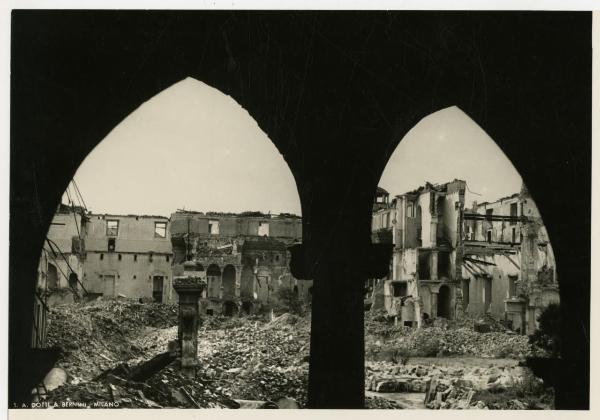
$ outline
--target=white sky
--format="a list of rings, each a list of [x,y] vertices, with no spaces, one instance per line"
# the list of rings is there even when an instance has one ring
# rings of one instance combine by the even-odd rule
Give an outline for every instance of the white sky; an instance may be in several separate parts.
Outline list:
[[[408,132],[392,155],[381,177],[379,185],[390,193],[390,197],[416,189],[427,181],[434,183],[444,183],[457,178],[467,181],[466,201],[465,206],[470,207],[473,201],[494,201],[499,198],[520,192],[522,180],[515,168],[495,142],[469,117],[457,107],[450,107],[434,113],[424,118]]]
[[[88,156],[77,171],[75,178],[89,209],[99,213],[169,215],[180,208],[201,211],[239,212],[249,210],[275,213],[288,212],[301,215],[299,199],[293,175],[277,149],[247,112],[231,98],[201,82],[188,78],[172,86],[142,105],[118,125]],[[470,190],[483,195],[477,196],[467,192],[467,206],[472,200],[489,201],[520,191],[521,178],[506,157],[486,133],[458,108],[452,107],[437,112],[423,119],[407,134],[393,154],[380,180],[380,185],[394,195],[412,190],[428,181],[435,183],[449,181],[455,178],[465,179]]]
[[[249,210],[275,213],[288,212],[300,215],[300,204],[295,182],[287,164],[272,142],[243,108],[229,96],[194,79],[188,78],[165,90],[141,106],[118,125],[88,156],[77,171],[75,178],[88,208],[95,212],[126,214],[152,214],[168,216],[179,208],[201,211],[239,212]]]

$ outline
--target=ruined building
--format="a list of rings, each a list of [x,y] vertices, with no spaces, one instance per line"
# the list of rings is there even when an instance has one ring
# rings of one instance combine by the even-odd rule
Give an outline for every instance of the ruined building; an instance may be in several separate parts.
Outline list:
[[[81,281],[84,271],[83,267],[85,260],[85,237],[88,220],[84,208],[60,204],[51,223],[38,263],[36,289],[34,304],[34,325],[32,339],[32,345],[37,348],[44,347],[46,331],[45,331],[47,308],[55,304],[72,302],[81,297],[82,290]]]
[[[45,300],[38,303],[42,307],[56,303],[70,302],[77,298],[93,299],[98,296],[140,298],[161,302],[174,302],[178,298],[172,287],[173,276],[183,274],[183,262],[192,261],[199,276],[206,280],[207,286],[201,298],[202,313],[230,315],[255,312],[262,306],[272,305],[280,288],[285,287],[304,301],[310,298],[310,282],[299,281],[292,276],[289,269],[290,254],[287,247],[301,241],[302,227],[301,217],[287,214],[272,215],[250,212],[240,214],[206,213],[179,211],[172,214],[171,219],[162,216],[94,214],[62,205],[55,216],[40,260],[38,285]],[[44,312],[40,308],[40,319]]]
[[[373,242],[394,244],[388,278],[368,280],[365,304],[367,308],[383,309],[407,326],[420,326],[424,320],[440,317],[452,319],[466,312],[473,314],[488,314],[507,321],[513,329],[529,334],[536,329],[536,317],[545,306],[552,302],[558,302],[558,288],[552,249],[538,210],[526,189],[515,195],[490,203],[473,204],[472,208],[465,209],[465,181],[456,180],[440,185],[427,184],[419,189],[397,196],[390,201],[388,193],[378,188],[373,209],[372,232]]]
[[[500,199],[492,203],[473,203],[472,208],[464,211],[464,255],[462,268],[463,282],[463,305],[472,313],[488,313],[507,320],[513,329],[528,333],[533,332],[536,328],[536,320],[542,309],[551,303],[559,303],[559,298],[555,259],[548,235],[538,210],[527,190],[524,186],[520,193]]]
[[[172,253],[169,229],[169,219],[162,216],[90,214],[85,240],[86,253],[83,282],[89,296],[123,296],[133,298],[145,298],[158,302],[170,302],[173,298],[172,283]]]
[[[276,298],[277,290],[284,287],[290,289],[301,299],[306,300],[310,295],[310,282],[299,281],[292,276],[289,269],[290,256],[287,246],[301,241],[302,225],[300,217],[293,215],[268,215],[256,212],[236,214],[178,211],[171,215],[171,238],[174,256],[173,274],[178,275],[183,272],[183,262],[193,261],[199,276],[206,279],[207,286],[201,297],[201,312],[208,314],[219,314],[232,315],[242,313],[253,313],[261,307],[272,303]]]

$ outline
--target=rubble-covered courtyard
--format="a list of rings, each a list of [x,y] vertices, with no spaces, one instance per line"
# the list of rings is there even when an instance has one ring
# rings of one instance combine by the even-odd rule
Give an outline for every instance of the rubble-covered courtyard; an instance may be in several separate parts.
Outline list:
[[[195,377],[187,377],[181,373],[177,356],[169,351],[169,343],[177,339],[177,307],[173,305],[140,302],[128,299],[100,299],[92,302],[58,305],[51,309],[48,337],[49,345],[59,347],[61,356],[57,365],[45,380],[46,389],[40,387],[34,392],[38,407],[63,406],[101,408],[152,408],[169,407],[194,408],[306,408],[310,333],[310,315],[302,316],[284,313],[273,318],[266,316],[231,317],[209,316],[202,319],[198,332],[198,366]],[[470,319],[448,322],[442,320],[420,329],[396,326],[380,314],[365,313],[365,387],[367,408],[492,409],[553,409],[553,392],[522,363],[526,357],[541,351],[531,347],[527,336],[511,333],[500,324],[486,320],[488,332],[478,332],[478,320]]]

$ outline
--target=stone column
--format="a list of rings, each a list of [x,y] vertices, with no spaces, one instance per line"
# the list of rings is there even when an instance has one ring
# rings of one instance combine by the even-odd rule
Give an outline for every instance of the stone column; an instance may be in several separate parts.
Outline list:
[[[432,250],[429,257],[430,269],[430,279],[433,280],[438,280],[438,251],[436,250]]]
[[[432,319],[437,318],[438,304],[438,292],[433,292],[432,290],[431,295],[431,317]]]
[[[438,217],[437,215],[433,215],[431,216],[430,229],[430,235],[431,247],[436,247],[437,245],[437,233]]]
[[[224,265],[223,267],[219,267],[220,272],[219,281],[218,297],[221,301],[223,298],[223,275]]]
[[[199,322],[199,298],[206,285],[204,281],[200,276],[192,275],[176,276],[173,281],[173,286],[179,296],[179,313],[178,336],[179,347],[181,352],[181,366],[183,373],[187,376],[191,377],[195,376],[195,369],[197,365],[197,358],[198,344],[197,333]]]
[[[462,285],[462,281],[460,285],[461,286],[455,286],[454,289],[455,302],[454,303],[454,317],[457,319],[461,319],[464,317],[463,296]]]
[[[417,328],[421,328],[422,326],[422,305],[421,298],[419,295],[414,301],[415,321],[416,319],[417,324]]]
[[[235,296],[236,300],[240,298],[241,296],[241,277],[243,266],[241,265],[236,265],[235,268],[236,272],[235,283]]]

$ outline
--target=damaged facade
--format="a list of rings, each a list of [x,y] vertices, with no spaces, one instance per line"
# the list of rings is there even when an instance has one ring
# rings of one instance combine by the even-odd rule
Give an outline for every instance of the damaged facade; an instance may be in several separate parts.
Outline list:
[[[86,237],[86,255],[83,282],[88,294],[94,296],[123,296],[133,298],[146,298],[158,302],[170,302],[173,297],[172,283],[172,252],[169,229],[169,219],[163,216],[90,214]]]
[[[183,274],[183,262],[193,262],[198,275],[206,280],[207,286],[201,297],[201,310],[206,314],[223,314],[230,315],[254,312],[262,306],[271,304],[276,298],[277,289],[287,288],[302,300],[309,300],[311,283],[294,279],[289,270],[290,254],[287,247],[301,241],[302,229],[301,218],[292,214],[270,215],[253,212],[238,214],[208,213],[178,211],[172,214],[170,219],[162,216],[95,214],[61,205],[55,216],[40,261],[37,287],[44,290],[45,301],[38,305],[68,302],[80,297],[92,298],[100,296],[139,298],[166,303],[176,301],[177,296],[172,287],[173,276]],[[36,311],[41,317],[45,311]]]
[[[488,314],[506,321],[514,329],[528,334],[535,330],[537,314],[551,302],[558,302],[558,289],[553,252],[538,210],[525,188],[520,193],[491,203],[473,204],[472,208],[465,209],[465,181],[456,180],[440,185],[427,184],[414,191],[399,195],[390,201],[386,190],[378,189],[373,209],[372,232],[373,242],[394,244],[390,271],[387,278],[368,280],[365,307],[385,310],[407,326],[420,326],[424,320],[441,317],[448,319],[459,317],[465,312],[472,314]]]
[[[473,204],[472,208],[464,212],[465,239],[464,244],[463,283],[463,299],[465,307],[471,312],[478,313],[484,312],[506,319],[513,329],[528,333],[535,332],[538,314],[551,303],[559,303],[559,295],[555,259],[546,228],[543,223],[539,212],[527,189],[523,187],[520,193],[489,203]]]
[[[179,211],[171,215],[171,235],[174,257],[173,274],[178,275],[183,273],[183,262],[194,262],[198,275],[206,280],[206,289],[203,293],[200,301],[202,313],[232,315],[242,313],[253,313],[263,305],[268,305],[275,299],[277,290],[284,287],[290,289],[302,300],[308,299],[310,292],[310,282],[295,280],[289,269],[290,254],[286,247],[301,241],[302,229],[301,217],[291,215],[269,215],[253,212],[248,212],[239,214],[205,213],[186,211]]]
[[[35,297],[34,304],[34,326],[32,336],[32,344],[34,348],[44,347],[46,332],[46,315],[48,307],[60,303],[71,303],[80,298],[82,290],[81,283],[84,271],[83,267],[85,260],[85,237],[88,220],[84,208],[60,204],[51,223],[40,257],[38,265]]]

